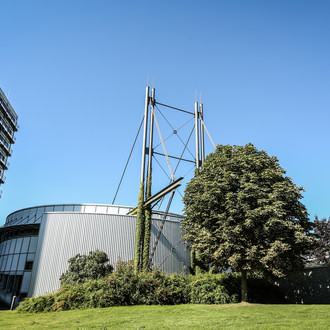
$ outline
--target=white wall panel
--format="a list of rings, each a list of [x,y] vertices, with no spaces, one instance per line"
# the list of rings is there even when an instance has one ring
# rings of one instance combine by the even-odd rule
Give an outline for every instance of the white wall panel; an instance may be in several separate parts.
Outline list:
[[[79,253],[86,254],[97,249],[105,251],[109,257],[111,265],[115,265],[119,258],[131,261],[134,257],[136,216],[126,216],[131,207],[125,206],[98,204],[67,204],[65,205],[47,205],[29,208],[17,211],[8,216],[4,227],[34,223],[41,223],[37,245],[35,259],[30,280],[25,278],[25,286],[29,280],[29,295],[39,295],[54,291],[60,286],[59,277],[68,268],[68,259]],[[190,256],[181,240],[180,221],[182,217],[174,214],[169,214],[164,227],[152,262],[153,266],[167,273],[185,273],[190,263]],[[25,264],[30,237],[25,237],[22,241],[19,237],[17,252],[21,246],[21,256],[15,263],[18,272],[22,272]],[[153,217],[152,223],[150,249],[152,250],[162,220],[162,214],[157,212]],[[10,248],[11,239],[1,243],[2,247],[1,256]],[[7,256],[2,261],[2,268],[6,267]],[[30,248],[34,251],[33,243]]]
[[[60,287],[59,277],[68,269],[68,259],[79,253],[86,254],[97,249],[106,252],[113,266],[119,258],[126,261],[134,259],[136,216],[129,216],[88,213],[60,213],[48,213],[44,214],[41,225],[35,262],[33,269],[29,296],[36,296],[52,292]],[[179,222],[166,221],[161,237],[158,244],[153,262],[154,267],[158,268],[168,273],[180,273],[185,272],[184,264],[188,267],[190,261],[189,254],[184,251],[184,247],[181,241],[180,226]],[[151,238],[151,247],[152,249],[161,221],[153,220]]]
[[[32,283],[30,294],[36,296],[47,292],[51,292],[59,287],[59,277],[68,268],[68,259],[77,254],[87,254],[91,251],[98,249],[107,253],[111,264],[115,264],[118,259],[129,260],[133,259],[134,253],[135,217],[107,215],[103,214],[69,213],[50,213],[44,215],[39,235],[39,239],[35,264],[33,268]]]

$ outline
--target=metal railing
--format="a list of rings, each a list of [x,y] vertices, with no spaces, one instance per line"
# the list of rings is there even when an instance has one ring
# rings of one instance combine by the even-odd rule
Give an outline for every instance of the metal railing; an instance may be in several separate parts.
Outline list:
[[[3,129],[7,132],[10,137],[14,142],[16,141],[16,137],[14,136],[14,132],[5,121],[1,118],[0,119],[0,124],[1,124]]]
[[[17,122],[17,119],[18,117],[11,105],[7,99],[7,98],[3,92],[1,88],[0,89],[0,103],[4,109],[8,116],[16,126]]]
[[[8,168],[10,164],[9,162],[8,162],[4,159],[0,158],[0,162],[5,169],[9,169]]]
[[[0,141],[5,147],[9,152],[10,146],[10,145],[8,141],[6,141],[6,140],[0,133]]]

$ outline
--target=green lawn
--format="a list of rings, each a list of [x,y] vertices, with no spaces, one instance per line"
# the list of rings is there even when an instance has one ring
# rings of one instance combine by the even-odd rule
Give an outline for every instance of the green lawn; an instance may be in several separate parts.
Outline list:
[[[113,307],[101,309],[92,309],[34,314],[23,314],[12,311],[0,311],[0,329],[42,329],[47,328],[70,329],[194,329],[277,329],[330,329],[330,305],[270,305],[248,304],[230,304],[228,305],[188,305],[166,306],[141,306]]]

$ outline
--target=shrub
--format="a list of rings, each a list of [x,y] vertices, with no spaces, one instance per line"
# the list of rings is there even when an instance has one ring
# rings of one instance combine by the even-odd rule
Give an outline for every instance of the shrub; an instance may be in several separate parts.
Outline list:
[[[82,255],[78,254],[68,260],[69,266],[66,272],[61,275],[60,279],[61,285],[74,285],[83,283],[89,280],[98,279],[102,278],[113,271],[113,267],[108,263],[109,260],[107,255],[105,252],[96,250],[97,251],[92,251],[87,255]]]
[[[101,307],[106,307],[124,305],[168,305],[192,303],[201,304],[220,304],[231,303],[240,301],[240,275],[233,273],[209,274],[209,273],[187,276],[174,274],[170,276],[156,270],[146,273],[135,273],[132,262],[118,261],[116,271],[100,279],[89,280],[77,285],[63,285],[56,293],[35,298],[25,299],[18,307],[18,312],[29,312],[58,311],[82,308]],[[279,288],[264,279],[252,277],[248,279],[249,283],[251,302],[268,303],[284,302]]]
[[[231,286],[232,282],[237,282],[237,278],[236,274],[234,275],[223,273],[225,274],[210,274],[207,273],[203,274],[199,274],[194,276],[190,276],[190,302],[200,304],[222,304],[236,302],[238,301],[238,293],[240,289],[238,285],[232,285]]]
[[[84,287],[81,285],[74,286],[66,285],[67,286],[62,286],[59,290],[55,295],[53,307],[54,312],[55,311],[61,311],[80,308],[84,306],[85,298]]]
[[[21,302],[17,308],[18,313],[19,312],[28,312],[33,313],[51,311],[53,310],[53,306],[55,298],[55,294],[50,294],[38,297],[34,297],[25,299]]]
[[[149,273],[139,274],[139,286],[137,292],[140,298],[140,303],[151,305],[170,305],[188,303],[189,301],[189,289],[187,285],[188,281],[186,276],[174,274],[169,276],[159,271],[154,271]]]

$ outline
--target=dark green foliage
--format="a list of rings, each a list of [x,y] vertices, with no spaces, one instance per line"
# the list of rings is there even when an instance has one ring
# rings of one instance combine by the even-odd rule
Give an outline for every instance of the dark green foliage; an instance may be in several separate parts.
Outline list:
[[[144,228],[144,233],[143,254],[143,263],[142,270],[146,271],[148,266],[149,260],[150,244],[151,224],[151,219],[152,213],[151,204],[150,204],[145,207],[145,214],[144,219],[145,223]],[[151,197],[151,187],[152,175],[153,174],[149,173],[147,178],[146,193],[146,200]]]
[[[84,306],[85,300],[85,283],[82,285],[66,285],[60,288],[60,289],[55,296],[53,307],[54,312],[55,311],[61,311],[80,308]]]
[[[327,218],[320,219],[315,215],[314,226],[314,234],[317,240],[317,241],[311,253],[312,261],[313,263],[317,263],[323,265],[330,265],[330,218],[326,219]]]
[[[233,303],[238,301],[238,297],[239,287],[234,284],[236,281],[236,275],[222,274],[210,274],[206,273],[189,277],[190,295],[190,302],[198,304],[218,304]],[[229,285],[227,288],[225,284]],[[230,285],[231,283],[235,285]]]
[[[155,270],[151,272],[145,272],[135,273],[132,263],[121,262],[117,263],[116,272],[107,277],[106,282],[106,290],[112,298],[111,304],[116,305],[136,305],[145,304],[149,305],[156,304],[160,305],[164,304],[168,305],[188,302],[188,296],[187,289],[185,285],[186,277],[177,275],[176,274],[169,276],[159,271]]]
[[[182,222],[183,235],[191,250],[196,251],[196,261],[206,265],[212,264],[212,270],[225,270],[229,268],[242,273],[269,274],[279,277],[284,276],[287,271],[303,267],[303,260],[302,256],[312,245],[313,239],[310,235],[311,224],[305,207],[301,202],[303,188],[296,186],[280,166],[276,157],[271,157],[264,151],[259,151],[251,144],[243,146],[218,145],[214,153],[209,155],[201,169],[196,170],[194,178],[187,184],[184,197],[185,211],[186,216]]]
[[[236,274],[201,274],[194,276],[187,276],[174,274],[170,276],[156,270],[147,273],[143,272],[135,273],[133,263],[119,261],[116,270],[103,279],[90,280],[76,286],[68,285],[62,286],[58,292],[45,296],[25,299],[16,309],[20,312],[58,311],[83,308],[135,305],[170,305],[191,303],[222,304],[240,301],[240,276]],[[252,278],[248,280],[252,291],[257,293],[251,295],[253,302],[277,302],[278,294],[278,288],[265,280]]]
[[[18,312],[33,312],[66,310],[80,308],[101,307],[135,305],[169,305],[186,303],[190,302],[189,293],[188,278],[183,275],[178,275],[174,274],[169,276],[159,271],[145,272],[141,272],[135,273],[133,263],[119,261],[115,271],[104,278],[96,280],[89,280],[79,285],[65,285],[61,287],[59,291],[53,294],[36,298],[25,299],[18,307]]]
[[[24,299],[19,305],[17,309],[20,312],[27,312],[34,313],[43,312],[54,311],[53,307],[55,299],[55,294],[48,294],[48,295],[36,297],[28,298]]]
[[[138,272],[142,270],[143,262],[143,249],[144,237],[145,227],[144,229],[145,222],[144,215],[145,217],[143,204],[144,202],[144,185],[141,181],[138,200],[137,212],[136,227],[135,246],[134,267],[135,272]]]
[[[105,252],[100,251],[92,251],[87,255],[82,255],[78,254],[75,256],[69,259],[69,265],[68,269],[65,273],[61,275],[60,279],[61,285],[75,285],[83,283],[89,280],[94,280],[105,277],[109,273],[113,272],[113,268],[111,265],[107,264],[109,260]]]

